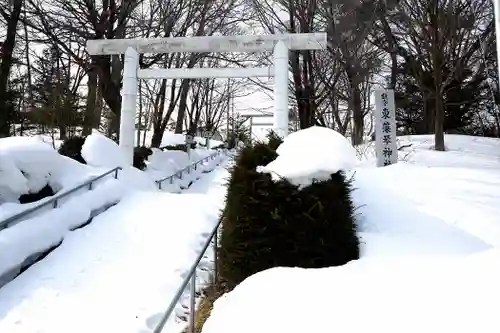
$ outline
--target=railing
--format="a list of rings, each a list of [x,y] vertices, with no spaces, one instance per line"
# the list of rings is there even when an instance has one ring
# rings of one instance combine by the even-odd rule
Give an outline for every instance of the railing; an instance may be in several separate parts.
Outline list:
[[[222,221],[222,217],[216,225],[198,256],[188,272],[188,274],[184,279],[182,283],[156,328],[154,329],[153,333],[160,333],[173,312],[183,293],[189,283],[190,283],[190,299],[188,333],[194,333],[195,331],[196,291],[196,271],[199,264],[211,242],[214,241],[214,279],[217,280],[218,273],[217,270],[217,246],[218,231]]]
[[[9,217],[4,220],[0,222],[0,230],[7,228],[11,223],[21,219],[42,208],[52,205],[52,208],[57,208],[60,200],[65,197],[81,189],[86,187],[91,191],[93,183],[99,180],[112,173],[114,173],[114,178],[117,179],[118,177],[118,171],[123,169],[121,167],[117,167],[112,169],[81,184],[71,189],[60,194],[54,196],[48,200],[41,203],[28,209],[24,210],[19,213]]]
[[[197,166],[201,164],[210,160],[212,160],[216,157],[221,154],[221,150],[217,150],[216,152],[209,155],[200,160],[195,162],[196,163],[191,164],[184,168],[169,176],[155,181],[157,183],[159,190],[160,188],[161,191],[163,182],[167,181],[168,180],[170,184],[173,184],[174,178],[183,179],[183,173],[186,172],[190,175],[191,169],[196,170],[197,170]]]

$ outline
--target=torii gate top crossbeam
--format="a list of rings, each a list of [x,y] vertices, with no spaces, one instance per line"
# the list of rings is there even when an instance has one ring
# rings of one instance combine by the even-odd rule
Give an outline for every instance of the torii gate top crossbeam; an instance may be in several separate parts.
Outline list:
[[[87,49],[90,55],[101,55],[124,54],[128,47],[134,48],[139,54],[144,53],[162,53],[185,52],[255,52],[272,51],[277,41],[284,41],[289,50],[316,50],[325,49],[327,44],[327,34],[323,33],[282,34],[268,35],[213,36],[176,37],[170,38],[148,38],[126,39],[111,39],[91,40],[87,41]]]

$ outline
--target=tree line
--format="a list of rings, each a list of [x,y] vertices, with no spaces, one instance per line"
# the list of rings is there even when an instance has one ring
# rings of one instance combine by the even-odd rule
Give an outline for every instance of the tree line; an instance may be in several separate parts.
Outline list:
[[[398,132],[402,134],[435,134],[436,150],[444,150],[444,132],[500,137],[500,98],[493,4],[491,0],[231,0],[10,0],[0,4],[0,137],[23,134],[34,129],[42,133],[56,132],[63,139],[76,133],[87,136],[94,127],[116,138],[119,134],[123,56],[90,56],[85,49],[86,40],[147,37],[207,36],[214,35],[327,32],[329,45],[325,51],[291,51],[289,66],[291,72],[290,87],[291,118],[299,129],[317,125],[330,127],[350,137],[354,145],[364,143],[374,131],[371,95],[375,88],[395,88]],[[220,129],[226,121],[229,97],[249,94],[249,84],[255,84],[263,92],[273,92],[268,80],[241,80],[188,79],[166,79],[140,82],[137,128],[153,130],[152,146],[160,145],[165,128],[177,133],[202,131],[208,135]],[[167,53],[140,55],[140,68],[184,68],[270,65],[272,54]],[[146,140],[138,134],[138,142]]]

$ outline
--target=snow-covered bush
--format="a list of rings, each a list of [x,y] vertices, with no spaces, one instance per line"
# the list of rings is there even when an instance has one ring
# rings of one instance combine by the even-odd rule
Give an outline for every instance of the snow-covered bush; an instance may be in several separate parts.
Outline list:
[[[286,179],[275,180],[269,174],[256,171],[257,166],[267,165],[281,157],[269,144],[260,143],[252,147],[243,148],[235,162],[229,183],[221,237],[220,264],[221,279],[231,288],[253,274],[266,269],[277,266],[315,268],[337,266],[359,258],[359,242],[357,237],[353,205],[351,199],[351,185],[341,170],[330,173],[328,179],[322,179],[304,187],[293,183]]]
[[[86,137],[74,136],[73,137],[66,139],[62,144],[58,150],[59,154],[66,156],[83,164],[87,164],[87,162],[82,155],[82,148],[86,143]],[[145,162],[152,153],[151,149],[144,147],[135,147],[134,149],[133,166],[139,170],[143,170],[147,167]],[[108,139],[103,135],[99,133],[94,133],[89,138],[89,143],[87,143],[87,147],[90,145],[95,148],[101,146],[109,148],[107,151],[115,151],[117,145],[112,140]],[[92,153],[90,153],[88,147],[86,150],[86,156],[92,156],[96,155],[96,151],[99,152],[103,149],[94,149]],[[98,161],[104,158],[104,160],[108,160],[110,158],[103,154],[102,158],[97,156]],[[120,157],[119,161],[123,163],[123,159],[119,153]]]

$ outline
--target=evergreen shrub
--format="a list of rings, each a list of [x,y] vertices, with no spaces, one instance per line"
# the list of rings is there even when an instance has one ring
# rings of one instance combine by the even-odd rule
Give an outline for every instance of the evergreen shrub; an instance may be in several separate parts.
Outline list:
[[[220,144],[211,148],[213,150],[223,149],[225,148],[225,144]]]
[[[273,130],[270,130],[266,136],[268,140],[268,144],[270,148],[276,150],[281,143],[283,142],[281,137]]]
[[[300,189],[286,180],[273,182],[269,174],[262,174],[255,171],[256,166],[268,164],[278,156],[275,149],[268,144],[259,143],[252,147],[246,147],[241,150],[231,171],[224,213],[219,252],[219,267],[221,280],[231,289],[249,276],[263,270],[274,267],[291,267],[318,268],[342,265],[348,262],[359,258],[359,243],[356,233],[356,227],[353,204],[351,200],[351,184],[342,172],[333,173],[329,180],[315,183],[305,188]]]
[[[187,152],[187,144],[178,144],[176,145],[168,145],[161,148],[163,150],[177,150]],[[197,143],[195,141],[194,143],[190,145],[190,149],[194,149],[197,147]]]
[[[31,193],[23,194],[18,198],[20,204],[24,204],[31,203],[35,202],[47,197],[55,195],[55,193],[53,189],[47,184],[39,191],[35,193]]]
[[[136,169],[142,170],[146,169],[146,164],[145,162],[150,155],[152,155],[152,151],[151,149],[144,146],[140,146],[142,147],[135,147],[134,150],[133,165]]]
[[[82,147],[85,142],[86,137],[76,136],[65,139],[58,150],[59,154],[66,156],[75,160],[83,164],[87,164],[81,154]]]

